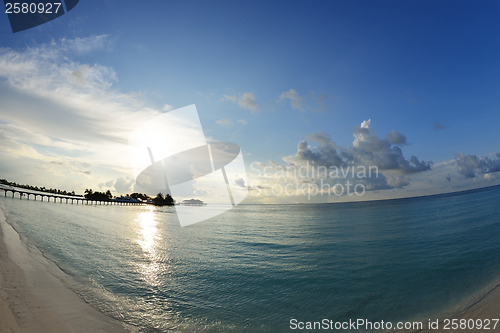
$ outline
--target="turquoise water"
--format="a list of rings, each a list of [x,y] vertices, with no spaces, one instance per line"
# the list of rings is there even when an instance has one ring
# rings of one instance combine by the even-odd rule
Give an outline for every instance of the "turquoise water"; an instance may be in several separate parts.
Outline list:
[[[244,332],[288,332],[291,318],[301,321],[319,321],[326,318],[336,321],[363,318],[374,321],[392,321],[434,318],[438,315],[446,315],[468,305],[499,281],[500,273],[500,187],[466,194],[365,203],[306,205],[241,205],[216,218],[181,229],[173,207],[115,206],[94,206],[22,200],[0,197],[0,204],[7,209],[7,220],[21,235],[26,242],[39,248],[49,260],[56,262],[68,275],[76,292],[106,314],[139,327],[146,332],[183,331]]]

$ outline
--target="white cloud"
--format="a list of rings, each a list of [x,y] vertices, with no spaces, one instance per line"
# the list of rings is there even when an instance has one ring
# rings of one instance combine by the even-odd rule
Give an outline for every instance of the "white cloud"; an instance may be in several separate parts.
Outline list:
[[[299,95],[297,91],[293,89],[288,90],[290,91],[284,92],[280,95],[279,100],[282,101],[288,99],[293,110],[294,109],[299,110],[303,112],[305,111],[305,109],[302,103],[303,101],[303,97]]]
[[[242,98],[239,100],[238,104],[242,107],[246,109],[248,109],[254,112],[256,111],[258,107],[256,103],[255,104],[255,99],[254,95],[250,92],[246,92],[248,93],[244,93]]]
[[[60,148],[67,150],[85,149],[84,146],[69,142],[60,140],[55,140],[49,137],[39,133],[34,132],[26,128],[21,127],[14,124],[0,124],[0,133],[4,136],[9,138],[17,142],[31,142],[44,146]]]
[[[236,103],[238,101],[238,97],[235,95],[230,95],[232,96],[227,95],[223,95],[223,98],[222,96],[221,101],[228,100],[229,100]]]
[[[83,38],[67,39],[61,39],[60,42],[52,42],[51,46],[59,49],[67,51],[71,51],[79,53],[88,53],[98,49],[102,49],[110,45],[109,35],[101,35],[99,36],[95,36]]]
[[[216,123],[223,126],[228,126],[233,125],[233,124],[232,120],[225,118],[223,119],[217,120]]]
[[[171,105],[167,104],[165,104],[163,108],[164,109],[162,110],[167,112],[172,110],[175,108]]]
[[[133,192],[133,186],[136,182],[132,179],[128,178],[125,179],[121,177],[116,180],[116,181],[114,185],[114,188],[118,193],[123,194],[129,194]]]
[[[233,102],[236,103],[242,108],[251,110],[252,113],[257,111],[258,110],[258,106],[256,102],[255,101],[255,97],[252,92],[247,92],[242,95],[238,96],[236,95],[228,96],[230,95],[225,95],[224,94],[220,101],[229,100]]]
[[[381,139],[375,134],[370,126],[372,120],[362,121],[360,126],[354,128],[354,140],[350,148],[339,147],[325,132],[308,135],[307,140],[318,142],[319,148],[312,148],[305,140],[298,143],[296,154],[282,158],[290,166],[298,167],[308,165],[343,168],[356,166],[375,167],[382,173],[375,179],[365,179],[366,187],[371,190],[380,189],[400,188],[409,184],[409,178],[405,175],[431,170],[432,162],[425,162],[412,155],[408,161],[403,155],[401,148],[394,146],[390,139]],[[406,136],[393,130],[388,136],[399,143],[406,142]]]
[[[85,79],[85,74],[88,70],[90,68],[86,65],[82,65],[79,69],[75,70],[70,74],[74,80],[76,84],[76,85],[80,85],[83,86],[86,84]]]
[[[406,138],[403,134],[393,131],[387,135],[389,139],[381,139],[373,133],[372,127],[370,129],[371,120],[363,122],[360,127],[354,128],[354,136],[355,138],[351,152],[355,158],[368,165],[376,165],[382,170],[388,170],[402,174],[408,174],[431,170],[432,161],[427,162],[421,161],[416,156],[411,156],[410,160],[406,160],[403,155],[401,148],[397,146],[391,146],[396,142],[391,142],[391,138],[395,140],[400,144],[406,142]]]
[[[391,132],[385,135],[391,144],[402,145],[406,145],[407,143],[407,141],[406,136],[394,130],[391,130]]]
[[[234,180],[234,183],[240,187],[244,188],[247,187],[245,183],[245,180],[242,178],[237,178],[238,179]]]
[[[237,121],[239,123],[243,125],[249,124],[248,123],[245,119],[241,119]]]
[[[491,174],[500,171],[500,153],[496,153],[496,158],[482,157],[474,155],[465,155],[462,153],[457,153],[457,157],[455,160],[457,167],[459,173],[467,178],[473,178],[480,174],[486,175],[490,174],[487,179],[495,179]]]

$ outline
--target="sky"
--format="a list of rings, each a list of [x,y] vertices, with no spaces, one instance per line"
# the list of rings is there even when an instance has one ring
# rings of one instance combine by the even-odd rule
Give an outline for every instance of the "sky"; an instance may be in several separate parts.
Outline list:
[[[148,191],[137,186],[131,166],[127,137],[140,124],[172,110],[195,104],[207,141],[228,141],[240,145],[247,171],[246,182],[237,184],[248,188],[246,203],[304,203],[383,199],[445,193],[500,184],[500,93],[500,4],[495,2],[443,1],[154,1],[146,2],[81,0],[74,9],[51,22],[13,34],[6,14],[0,15],[0,178],[21,183],[62,189],[83,194],[84,189],[109,190],[115,195]],[[357,187],[358,192],[348,194],[346,181]],[[360,171],[370,169],[377,172],[368,177]],[[323,167],[323,174],[314,173],[314,167]]]

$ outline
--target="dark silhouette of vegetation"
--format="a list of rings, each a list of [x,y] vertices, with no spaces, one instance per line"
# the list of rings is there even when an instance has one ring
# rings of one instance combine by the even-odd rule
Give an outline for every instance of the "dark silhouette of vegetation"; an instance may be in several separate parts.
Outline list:
[[[175,201],[170,194],[166,194],[165,197],[161,192],[157,194],[157,196],[153,199],[153,203],[156,205],[174,205],[175,203]]]
[[[136,199],[142,200],[144,201],[151,200],[152,198],[145,194],[139,193],[132,193],[130,196],[131,198]]]
[[[85,192],[85,198],[89,199],[106,200],[111,200],[113,197],[110,191],[111,190],[107,190],[106,192],[97,192],[99,191],[93,192],[93,190],[91,189],[86,189]]]
[[[75,194],[75,191],[63,191],[56,189],[27,185],[22,185],[14,182],[10,182],[4,179],[0,179],[0,184],[37,191],[69,196],[84,197],[87,199],[100,200],[111,200],[114,198],[110,190],[108,190],[105,192],[95,192],[91,189],[86,189],[84,196]],[[149,200],[156,205],[174,205],[175,201],[170,194],[163,195],[160,191],[155,198],[151,198],[151,197],[145,194],[139,193],[126,194],[124,198],[130,198],[138,200],[147,201]]]
[[[0,179],[0,184],[8,185],[14,187],[27,189],[37,191],[50,193],[63,195],[74,196],[82,196],[80,195],[76,195],[74,191],[69,192],[69,191],[62,190],[58,189],[51,189],[53,188],[48,189],[44,187],[33,186],[24,184],[19,184],[14,182],[10,182],[4,179]]]

